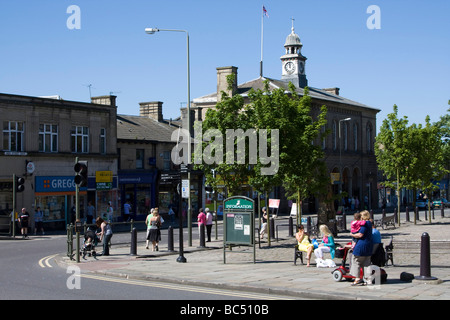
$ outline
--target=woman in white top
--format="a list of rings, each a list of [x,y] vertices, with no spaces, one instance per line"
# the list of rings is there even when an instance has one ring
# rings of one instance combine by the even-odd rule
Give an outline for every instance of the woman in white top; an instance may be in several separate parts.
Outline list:
[[[205,226],[206,224],[207,238],[207,242],[211,242],[211,232],[213,221],[213,216],[209,209],[210,208],[206,208],[205,210],[206,214],[206,221]]]

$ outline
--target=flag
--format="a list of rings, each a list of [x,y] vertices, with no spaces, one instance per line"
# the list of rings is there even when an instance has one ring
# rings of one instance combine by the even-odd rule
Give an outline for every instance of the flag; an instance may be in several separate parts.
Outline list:
[[[263,5],[263,15],[267,16],[268,18],[269,16],[265,7]]]

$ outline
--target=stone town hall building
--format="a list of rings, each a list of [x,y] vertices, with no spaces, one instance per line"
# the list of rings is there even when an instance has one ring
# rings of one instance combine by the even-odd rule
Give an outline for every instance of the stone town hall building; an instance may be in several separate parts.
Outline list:
[[[326,105],[328,109],[327,117],[328,121],[327,126],[331,133],[322,144],[325,155],[325,159],[335,194],[339,193],[339,172],[342,167],[342,191],[346,191],[349,197],[356,197],[363,205],[366,198],[369,208],[375,208],[377,204],[377,166],[373,148],[376,134],[376,115],[380,110],[340,96],[338,88],[321,89],[309,86],[306,74],[306,64],[307,58],[301,54],[302,44],[292,26],[292,31],[287,37],[284,45],[285,53],[281,58],[281,79],[274,79],[263,76],[238,85],[237,76],[238,68],[233,66],[217,68],[217,91],[194,99],[191,108],[191,112],[195,121],[200,121],[204,120],[207,110],[215,107],[223,90],[230,95],[240,94],[246,99],[251,89],[264,89],[264,81],[268,79],[270,88],[276,89],[281,88],[288,90],[288,83],[292,82],[296,87],[296,91],[301,97],[304,93],[304,89],[307,85],[312,99],[312,114],[318,114],[322,105]],[[311,199],[309,203],[303,203],[304,212],[316,211],[318,204],[315,199]],[[228,93],[226,77],[232,74],[236,76],[235,87]],[[186,123],[186,110],[182,110],[182,117]]]

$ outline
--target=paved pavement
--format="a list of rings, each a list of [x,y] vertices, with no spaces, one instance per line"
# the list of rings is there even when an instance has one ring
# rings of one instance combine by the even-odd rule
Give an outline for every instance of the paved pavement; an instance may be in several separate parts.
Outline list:
[[[188,247],[185,240],[184,251],[185,263],[178,262],[178,243],[175,243],[175,252],[168,252],[167,247],[167,239],[162,240],[158,253],[144,248],[145,233],[138,233],[137,257],[130,255],[130,245],[114,245],[114,236],[110,256],[101,256],[96,259],[89,257],[77,264],[83,272],[90,272],[98,274],[145,281],[159,281],[184,284],[291,296],[300,298],[323,299],[369,299],[388,300],[392,299],[445,300],[450,299],[450,210],[446,209],[446,217],[442,218],[439,210],[431,224],[427,221],[409,222],[401,221],[401,226],[380,231],[385,243],[390,236],[394,236],[394,266],[390,265],[384,268],[388,276],[386,283],[380,285],[352,287],[348,281],[336,282],[332,277],[332,271],[336,268],[317,268],[312,257],[310,267],[301,264],[300,260],[294,265],[294,249],[295,239],[288,236],[288,228],[279,228],[279,241],[272,239],[270,248],[266,239],[261,244],[261,249],[256,244],[256,263],[253,263],[253,249],[246,247],[234,248],[233,252],[227,251],[225,265],[222,239],[206,243],[207,248],[199,248],[199,241],[194,228],[193,246]],[[437,281],[414,280],[410,282],[400,280],[401,273],[406,272],[416,276],[420,276],[420,255],[421,239],[424,232],[429,234],[431,241],[431,276],[437,278]],[[77,263],[68,258],[64,253],[57,257],[58,264],[64,266]],[[348,233],[338,233],[335,242],[345,244],[349,237]],[[277,218],[277,223],[286,223],[287,217]],[[336,264],[340,264],[340,259],[335,258]]]

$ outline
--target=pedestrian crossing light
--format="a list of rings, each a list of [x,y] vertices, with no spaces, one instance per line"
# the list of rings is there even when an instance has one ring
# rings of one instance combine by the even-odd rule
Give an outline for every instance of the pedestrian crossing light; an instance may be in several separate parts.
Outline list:
[[[25,183],[25,179],[22,177],[16,177],[16,182],[15,186],[16,188],[16,192],[23,192],[25,188],[24,183]]]
[[[74,180],[78,187],[87,187],[88,181],[88,162],[86,161],[79,161],[75,164],[74,168],[75,172],[75,176]]]

